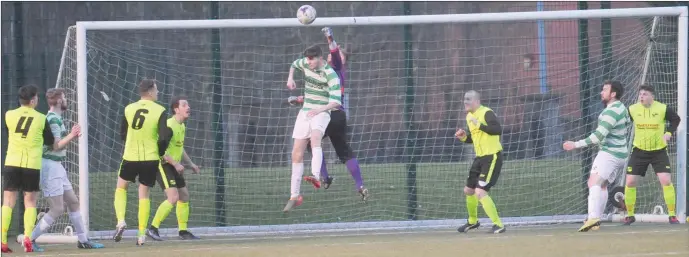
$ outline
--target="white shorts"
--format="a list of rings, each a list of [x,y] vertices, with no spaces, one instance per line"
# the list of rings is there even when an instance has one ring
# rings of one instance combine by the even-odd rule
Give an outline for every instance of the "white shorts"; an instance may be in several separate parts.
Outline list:
[[[48,197],[59,196],[63,195],[65,191],[73,190],[73,188],[69,180],[68,181],[67,173],[63,165],[59,162],[47,159],[42,159],[42,164],[40,182],[41,189],[44,197]]]
[[[307,117],[308,111],[300,110],[296,119],[295,123],[292,137],[295,139],[307,139],[311,137],[311,131],[316,130],[320,131],[324,134],[328,125],[330,121],[330,114],[327,112],[323,112],[313,117]]]
[[[625,163],[625,159],[621,159],[616,157],[609,153],[603,151],[599,151],[592,164],[591,174],[598,174],[601,178],[606,179],[609,183],[613,183],[619,171],[623,170]]]

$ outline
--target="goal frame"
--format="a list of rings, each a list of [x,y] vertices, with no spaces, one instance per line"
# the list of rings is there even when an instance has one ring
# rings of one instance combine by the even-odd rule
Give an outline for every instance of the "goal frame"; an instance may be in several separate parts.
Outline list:
[[[87,31],[122,30],[180,29],[243,28],[253,28],[347,26],[389,25],[449,23],[508,22],[521,21],[589,19],[594,18],[632,18],[662,16],[678,18],[678,84],[678,114],[682,120],[677,131],[677,159],[676,163],[677,177],[677,216],[681,223],[685,223],[686,215],[686,201],[687,187],[686,183],[687,115],[687,61],[688,7],[651,7],[649,8],[636,8],[593,10],[543,11],[494,13],[425,15],[349,17],[320,17],[309,25],[302,25],[294,18],[264,19],[175,20],[107,21],[80,21],[76,23],[77,96],[77,114],[79,124],[88,124],[87,43]],[[221,235],[234,234],[259,234],[292,233],[299,231],[313,232],[327,230],[331,231],[346,230],[406,229],[456,226],[459,220],[440,220],[398,221],[365,222],[326,224],[307,224],[229,227],[213,227],[194,229],[201,234]],[[88,156],[89,132],[88,125],[82,125],[82,135],[78,144],[79,188],[80,206],[87,232],[91,237],[104,238],[112,234],[112,231],[89,232],[89,163]],[[564,215],[557,217],[521,217],[505,218],[506,223],[517,224],[526,224],[576,222],[582,221],[585,215]],[[637,217],[644,221],[659,221],[652,217]],[[621,215],[611,215],[607,220],[619,220]],[[161,234],[171,234],[175,232],[161,230]],[[132,236],[135,231],[127,231],[126,235]]]

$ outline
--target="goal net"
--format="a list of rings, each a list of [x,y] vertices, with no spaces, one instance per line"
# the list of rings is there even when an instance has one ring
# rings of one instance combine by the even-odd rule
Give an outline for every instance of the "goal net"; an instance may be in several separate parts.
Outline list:
[[[113,203],[114,188],[123,149],[118,130],[125,105],[139,100],[136,87],[143,78],[155,78],[160,91],[159,102],[167,107],[173,95],[188,95],[192,117],[188,120],[185,147],[194,162],[202,167],[201,174],[184,173],[191,198],[190,229],[198,234],[269,233],[328,230],[406,229],[456,226],[467,217],[463,189],[474,150],[452,137],[456,129],[465,127],[463,93],[474,89],[482,94],[482,104],[495,110],[503,128],[502,142],[506,159],[498,183],[490,192],[504,221],[509,225],[578,222],[585,218],[587,202],[585,181],[596,150],[563,152],[562,141],[582,139],[593,131],[602,106],[599,93],[604,79],[620,80],[625,86],[624,102],[628,105],[636,102],[638,86],[645,82],[656,87],[656,99],[675,109],[685,107],[686,73],[682,81],[677,66],[686,64],[686,51],[678,51],[678,19],[674,8],[607,10],[609,19],[595,11],[504,13],[483,22],[474,15],[454,15],[450,18],[396,16],[394,22],[380,17],[362,18],[319,18],[312,26],[301,26],[293,19],[245,22],[246,27],[238,27],[239,21],[220,21],[228,27],[214,29],[195,21],[177,21],[173,24],[129,22],[90,23],[100,29],[86,29],[84,70],[78,71],[76,26],[69,29],[57,86],[66,89],[71,105],[65,117],[70,125],[82,114],[88,119],[87,146],[87,157],[80,160],[78,142],[69,146],[67,166],[75,190],[85,188],[91,236],[111,237],[116,224]],[[358,196],[349,172],[337,159],[328,140],[323,141],[329,173],[337,178],[330,189],[317,191],[303,183],[304,204],[286,216],[281,210],[289,196],[291,133],[298,109],[287,104],[287,96],[303,94],[303,79],[298,75],[298,90],[291,92],[284,86],[290,65],[312,43],[328,49],[320,29],[326,25],[333,25],[335,36],[346,50],[346,96],[350,141],[360,163],[365,185],[372,195],[366,204]],[[651,170],[638,189],[636,214],[668,220],[660,187]],[[684,169],[676,170],[679,150],[674,142],[668,147],[679,199],[684,199]],[[129,224],[137,224],[137,189],[129,186],[126,219]],[[158,187],[151,190],[151,218],[165,197]],[[161,234],[176,234],[176,218],[173,211],[161,227]],[[61,233],[70,221],[64,216],[52,232]],[[79,88],[78,72],[86,72],[86,86]],[[79,178],[80,167],[88,176],[88,184]],[[87,101],[78,108],[80,96]],[[607,213],[619,212],[611,206]]]

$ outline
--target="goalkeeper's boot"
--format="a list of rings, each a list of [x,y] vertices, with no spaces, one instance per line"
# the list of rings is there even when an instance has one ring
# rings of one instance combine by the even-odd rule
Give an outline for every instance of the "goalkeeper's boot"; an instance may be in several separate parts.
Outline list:
[[[322,182],[323,188],[327,190],[331,185],[334,180],[334,177],[330,176],[326,177]]]
[[[116,232],[113,238],[115,242],[117,242],[121,241],[123,233],[124,233],[127,226],[125,222],[124,221],[119,223],[118,224],[116,227]]]
[[[290,198],[287,203],[283,210],[283,212],[287,213],[288,212],[292,209],[296,207],[301,205],[303,202],[303,198],[300,194],[297,198]]]
[[[630,225],[635,222],[636,222],[635,216],[628,216],[624,218],[624,222],[623,225]]]
[[[461,233],[466,233],[471,230],[473,229],[477,229],[480,227],[480,223],[478,221],[474,224],[471,224],[467,222],[467,223],[461,226],[456,230]]]
[[[321,183],[318,179],[313,176],[305,176],[303,179],[309,182],[313,185],[315,189],[319,189],[321,187]]]
[[[582,232],[587,232],[591,230],[597,230],[600,228],[601,224],[601,223],[599,218],[589,218],[591,219],[587,219],[583,226],[577,231]]]
[[[0,248],[2,253],[11,253],[13,252],[8,246],[6,243],[2,243]]]
[[[150,228],[146,230],[146,235],[155,241],[164,241],[162,237],[159,234],[159,229],[153,226],[150,226]]]
[[[138,246],[143,246],[145,243],[146,239],[146,235],[140,235],[142,236],[138,236],[136,244]]]
[[[22,244],[23,247],[25,252],[34,252],[33,245],[34,245],[30,238],[25,236],[23,241]]]
[[[104,248],[104,245],[100,243],[92,241],[88,240],[90,241],[82,242],[78,242],[77,247],[80,249],[99,249]]]
[[[362,199],[362,201],[366,202],[369,198],[369,193],[368,189],[367,189],[362,186],[358,191]]]
[[[490,233],[497,234],[506,232],[506,230],[504,226],[502,227],[495,225],[494,224],[489,232]]]
[[[200,238],[194,235],[190,232],[186,230],[180,230],[179,233],[179,237],[183,240],[199,240]]]
[[[669,223],[672,224],[679,224],[679,221],[676,216],[669,216]]]

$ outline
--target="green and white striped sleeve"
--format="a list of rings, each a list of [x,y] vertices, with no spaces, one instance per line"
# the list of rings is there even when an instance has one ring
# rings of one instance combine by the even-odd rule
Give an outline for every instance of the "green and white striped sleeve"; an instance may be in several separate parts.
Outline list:
[[[301,58],[296,60],[292,63],[291,67],[299,70],[303,70],[306,65],[306,60],[305,58]]]
[[[601,143],[604,138],[608,135],[615,125],[620,118],[621,114],[617,114],[611,109],[607,107],[599,117],[597,127],[595,131],[585,139],[575,142],[575,147],[580,148],[589,146]]]
[[[329,97],[329,103],[336,103],[341,105],[342,103],[342,97],[340,81],[339,77],[335,71],[331,69],[330,68],[327,72],[327,81]]]

